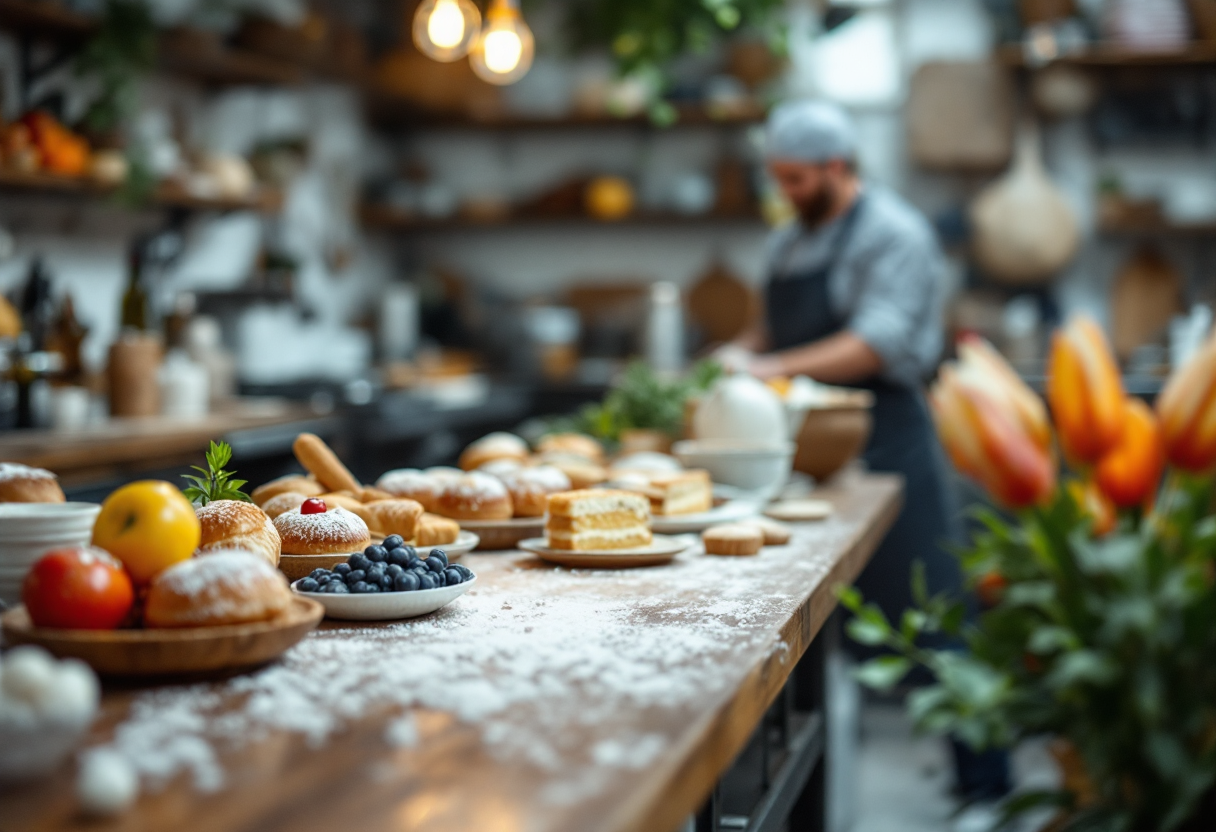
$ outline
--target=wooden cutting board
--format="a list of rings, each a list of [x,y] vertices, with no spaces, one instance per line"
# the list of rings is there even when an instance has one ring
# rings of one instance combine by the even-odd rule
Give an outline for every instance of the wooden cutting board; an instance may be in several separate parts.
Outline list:
[[[735,275],[720,261],[715,261],[708,271],[698,279],[689,291],[687,300],[690,317],[699,325],[710,343],[725,343],[737,336],[761,314],[761,304],[757,293]]]
[[[906,113],[909,153],[915,163],[926,168],[951,171],[990,171],[1002,169],[1009,163],[1012,154],[1014,129],[1014,100],[1012,83],[1006,69],[993,62],[930,62],[922,65],[911,79]]]
[[[1125,361],[1139,347],[1157,338],[1172,318],[1183,311],[1183,278],[1177,270],[1155,246],[1142,245],[1131,256],[1118,272],[1112,287],[1111,308],[1114,347],[1119,358]]]

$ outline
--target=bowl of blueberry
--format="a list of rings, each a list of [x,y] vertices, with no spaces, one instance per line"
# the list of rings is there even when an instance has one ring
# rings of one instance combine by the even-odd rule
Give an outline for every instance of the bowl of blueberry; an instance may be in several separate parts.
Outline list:
[[[294,591],[324,604],[327,617],[354,620],[383,620],[416,617],[438,610],[466,592],[477,579],[470,569],[460,564],[451,564],[443,551],[436,547],[423,557],[399,536],[391,535],[381,544],[374,544],[330,569],[319,568],[291,584]]]

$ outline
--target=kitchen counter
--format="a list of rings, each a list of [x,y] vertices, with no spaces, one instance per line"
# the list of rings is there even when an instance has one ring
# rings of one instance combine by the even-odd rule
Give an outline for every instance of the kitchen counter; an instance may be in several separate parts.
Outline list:
[[[669,566],[617,571],[558,570],[525,553],[473,554],[463,560],[479,577],[469,593],[434,615],[411,621],[367,625],[327,621],[281,661],[259,672],[206,686],[108,689],[94,742],[117,736],[117,745],[163,786],[113,823],[87,823],[75,815],[70,773],[7,793],[0,802],[0,828],[8,832],[61,829],[298,832],[313,830],[528,830],[532,832],[670,832],[701,806],[755,729],[836,606],[835,588],[856,578],[899,511],[902,487],[898,477],[850,472],[816,494],[836,506],[826,522],[799,525],[789,546],[767,548],[756,558],[718,558],[687,552]]]
[[[194,421],[161,417],[115,419],[77,431],[33,430],[0,432],[0,460],[21,463],[54,471],[66,487],[134,475],[142,471],[203,463],[202,455],[211,440],[224,440],[233,446],[235,458],[287,451],[298,432],[330,433],[337,421],[317,415],[307,406],[275,399],[238,399],[221,410]]]

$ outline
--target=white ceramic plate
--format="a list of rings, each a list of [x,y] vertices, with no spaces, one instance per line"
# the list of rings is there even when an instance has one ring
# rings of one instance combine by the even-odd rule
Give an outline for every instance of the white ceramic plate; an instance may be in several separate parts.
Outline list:
[[[297,588],[298,581],[292,583],[292,589],[300,595],[321,603],[325,608],[325,617],[348,620],[392,620],[413,618],[431,613],[445,606],[466,592],[477,582],[475,577],[460,584],[427,590],[362,594],[329,594],[318,592],[301,592]]]
[[[652,517],[652,528],[654,532],[664,534],[679,534],[698,533],[714,525],[731,522],[754,516],[760,513],[764,505],[763,501],[757,500],[738,499],[729,501],[706,512],[691,514],[664,516],[656,515]]]
[[[455,543],[422,547],[414,546],[419,557],[426,557],[433,549],[438,549],[444,552],[448,557],[450,562],[454,562],[461,556],[473,550],[480,542],[479,536],[472,532],[461,530]]]
[[[650,546],[625,549],[575,551],[549,548],[547,538],[537,538],[521,541],[518,548],[532,553],[549,562],[575,568],[629,568],[658,565],[670,562],[677,555],[695,545],[696,540],[688,537],[673,537],[655,535]]]

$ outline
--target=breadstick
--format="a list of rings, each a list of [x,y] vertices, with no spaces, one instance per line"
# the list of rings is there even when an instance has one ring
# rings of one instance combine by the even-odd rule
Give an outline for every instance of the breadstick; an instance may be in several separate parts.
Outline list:
[[[331,492],[349,490],[358,493],[362,487],[360,483],[342,463],[324,441],[314,434],[301,433],[293,444],[293,450],[297,459],[303,467],[315,476],[317,480]]]

